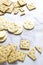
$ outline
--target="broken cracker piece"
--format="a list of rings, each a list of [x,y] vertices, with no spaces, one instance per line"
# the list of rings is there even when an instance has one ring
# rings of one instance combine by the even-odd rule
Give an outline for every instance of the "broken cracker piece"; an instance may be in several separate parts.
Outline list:
[[[21,12],[20,16],[26,15],[25,14],[24,10],[23,12]]]
[[[18,9],[22,12],[24,12],[24,9],[21,7]]]
[[[42,53],[42,48],[39,46],[37,46],[35,47],[38,52],[41,53]]]

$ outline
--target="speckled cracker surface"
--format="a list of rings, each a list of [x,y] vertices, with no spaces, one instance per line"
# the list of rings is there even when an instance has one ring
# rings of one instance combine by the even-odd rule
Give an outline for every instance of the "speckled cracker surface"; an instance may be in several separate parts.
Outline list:
[[[32,48],[28,53],[27,55],[34,61],[36,60],[36,53],[35,55],[36,51],[35,53],[35,48]]]
[[[25,59],[26,54],[22,51],[17,51],[17,53],[18,61],[19,61],[23,62]]]
[[[29,50],[30,48],[30,41],[29,40],[25,40],[21,39],[20,42],[20,48],[22,49]]]

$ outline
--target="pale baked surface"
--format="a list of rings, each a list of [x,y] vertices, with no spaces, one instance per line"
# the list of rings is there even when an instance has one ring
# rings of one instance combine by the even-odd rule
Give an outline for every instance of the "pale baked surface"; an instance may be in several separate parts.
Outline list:
[[[13,2],[8,8],[9,9],[5,12],[8,13],[12,13],[12,12],[14,8]]]
[[[7,38],[7,34],[6,31],[2,30],[4,31],[0,31],[0,42],[4,42]]]
[[[14,3],[14,8],[19,8],[21,6],[17,3],[19,2],[14,2],[13,5]]]
[[[28,4],[26,5],[29,11],[31,11],[37,8],[35,6],[32,2],[31,4]]]
[[[17,25],[18,30],[15,32],[13,33],[16,35],[21,34],[23,31],[23,27],[21,25]]]
[[[12,1],[10,0],[3,0],[3,4],[7,6],[11,5]]]
[[[38,52],[41,53],[42,53],[42,47],[41,46],[37,46],[35,47]]]
[[[14,8],[13,12],[15,13],[13,14],[17,14],[19,12],[19,8]]]
[[[23,6],[26,5],[26,1],[24,0],[18,0],[18,3],[21,5],[19,6]]]
[[[17,54],[15,52],[11,52],[11,53],[8,58],[8,63],[13,63],[17,61]]]
[[[28,53],[27,55],[34,61],[36,60],[36,53],[35,55],[36,51],[35,53],[35,48],[32,48]]]
[[[25,59],[26,54],[22,51],[18,50],[17,52],[17,56],[18,60],[19,61],[23,62]]]
[[[22,49],[29,50],[30,48],[30,41],[23,39],[25,40],[21,39],[20,42],[20,48]]]
[[[34,22],[28,20],[26,21],[25,21],[23,25],[25,29],[29,30],[33,29],[35,25]]]
[[[8,7],[2,4],[0,6],[0,11],[4,13],[8,10]]]

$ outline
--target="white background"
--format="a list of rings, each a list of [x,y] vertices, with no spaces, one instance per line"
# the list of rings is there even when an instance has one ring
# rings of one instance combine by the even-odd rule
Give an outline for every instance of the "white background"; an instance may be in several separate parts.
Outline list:
[[[31,48],[35,46],[36,45],[40,45],[42,48],[43,50],[43,0],[26,0],[26,2],[30,3],[34,3],[36,7],[36,9],[32,11],[30,11],[25,7],[27,6],[23,7],[25,11],[25,15],[24,16],[20,16],[20,12],[16,15],[12,14],[14,13],[10,14],[7,14],[7,13],[4,15],[8,20],[19,23],[22,25],[25,20],[32,20],[35,24],[35,28],[34,29],[29,31],[24,29],[22,34],[21,35],[17,35],[9,34],[7,31],[8,36],[7,40],[3,43],[1,44],[5,45],[11,43],[15,43],[13,44],[17,45],[18,49],[20,49],[19,44],[20,46],[20,40],[21,38],[25,39],[29,39],[31,43],[30,42],[31,47],[30,45]],[[24,62],[21,62],[17,61],[16,63],[12,64],[5,63],[1,64],[0,65],[43,65],[43,51],[42,49],[42,54],[40,54],[36,51],[37,60],[35,61],[31,60],[27,55]],[[11,0],[14,1],[18,1],[16,0]],[[27,52],[29,51],[24,51]]]

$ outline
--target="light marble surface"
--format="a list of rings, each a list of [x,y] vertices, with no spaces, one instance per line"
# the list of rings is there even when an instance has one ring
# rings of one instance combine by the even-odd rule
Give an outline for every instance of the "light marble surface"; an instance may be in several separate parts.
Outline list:
[[[36,6],[36,10],[30,11],[25,7],[24,8],[24,9],[26,13],[24,16],[20,16],[20,13],[19,13],[16,15],[12,14],[14,13],[10,14],[5,14],[4,16],[8,19],[14,22],[20,23],[22,25],[25,20],[32,20],[35,24],[35,28],[34,29],[29,31],[24,29],[22,34],[21,35],[17,35],[9,34],[7,31],[8,36],[7,40],[2,44],[5,45],[9,43],[13,43],[18,46],[18,49],[21,49],[19,48],[20,42],[21,37],[22,38],[25,39],[29,39],[31,43],[29,44],[31,44],[31,48],[35,46],[35,45],[39,45],[42,46],[43,49],[43,0],[25,0],[29,3],[29,2],[33,2]],[[43,65],[43,51],[42,49],[42,54],[39,54],[36,50],[37,60],[36,61],[32,61],[29,57],[26,56],[25,60],[22,64],[22,62],[17,62],[13,64],[3,63],[5,64],[0,64],[1,65]],[[11,1],[15,1],[17,0],[13,0]],[[27,52],[27,51],[26,50],[26,52]]]

